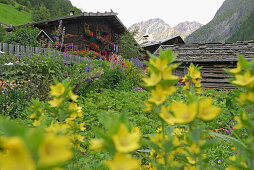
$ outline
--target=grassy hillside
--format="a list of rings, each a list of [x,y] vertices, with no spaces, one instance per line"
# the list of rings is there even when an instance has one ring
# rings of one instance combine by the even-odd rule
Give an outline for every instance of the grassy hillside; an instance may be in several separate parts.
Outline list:
[[[233,35],[227,40],[228,42],[245,41],[250,40],[254,40],[254,9],[251,14],[248,18]]]
[[[11,24],[17,26],[15,25],[20,25],[25,24],[29,22],[33,22],[31,20],[31,14],[28,12],[21,10],[23,11],[19,11],[13,6],[1,3],[0,4],[0,23],[9,25]]]

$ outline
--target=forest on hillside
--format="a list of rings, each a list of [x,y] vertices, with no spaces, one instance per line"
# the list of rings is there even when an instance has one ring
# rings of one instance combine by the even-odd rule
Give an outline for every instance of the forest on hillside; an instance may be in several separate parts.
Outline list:
[[[24,10],[31,13],[31,18],[33,21],[37,21],[64,16],[69,14],[70,10],[76,11],[74,12],[77,13],[81,13],[81,10],[73,6],[69,0],[0,0],[0,3],[8,4],[10,5],[17,6],[16,8],[19,10]]]
[[[227,41],[230,42],[243,41],[254,40],[254,9],[251,14],[248,18],[248,19],[243,22],[240,27]]]

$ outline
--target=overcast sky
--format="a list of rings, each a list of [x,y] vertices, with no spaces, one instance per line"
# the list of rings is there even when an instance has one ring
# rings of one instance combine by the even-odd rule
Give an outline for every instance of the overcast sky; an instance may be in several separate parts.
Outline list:
[[[73,5],[79,8],[83,11],[90,12],[103,12],[112,10],[118,13],[118,16],[125,26],[128,27],[135,23],[148,20],[148,19],[159,18],[163,19],[167,23],[171,26],[176,26],[179,22],[190,21],[196,21],[202,24],[208,23],[214,16],[216,12],[225,0],[126,0],[122,1],[118,0],[71,0]]]

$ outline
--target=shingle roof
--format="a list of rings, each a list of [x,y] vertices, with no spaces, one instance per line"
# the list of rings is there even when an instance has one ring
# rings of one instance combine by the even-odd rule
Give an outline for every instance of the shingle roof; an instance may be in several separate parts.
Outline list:
[[[171,40],[176,39],[178,39],[183,42],[184,45],[184,42],[180,36],[175,36],[177,37],[171,37],[164,39],[159,40],[155,40],[147,42],[145,42],[141,44],[140,43],[141,47],[146,47],[156,45],[161,45],[159,44],[163,45],[163,43],[164,43]]]
[[[96,12],[98,13],[88,12],[82,12],[84,13],[74,15],[61,17],[47,20],[35,22],[33,23],[29,23],[24,25],[16,26],[10,28],[6,28],[6,31],[11,31],[16,28],[26,26],[36,26],[46,24],[57,21],[62,20],[69,20],[77,18],[86,17],[105,17],[109,19],[121,32],[127,31],[127,29],[117,16],[118,14],[114,12],[111,9],[111,12],[107,12],[105,11],[104,13]]]

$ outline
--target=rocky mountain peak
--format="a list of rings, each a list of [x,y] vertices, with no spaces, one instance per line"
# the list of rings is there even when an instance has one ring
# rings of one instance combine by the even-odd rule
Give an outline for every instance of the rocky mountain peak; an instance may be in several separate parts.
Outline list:
[[[185,21],[187,22],[180,23],[176,26],[172,28],[171,26],[170,26],[160,18],[155,18],[153,19],[148,19],[150,20],[140,22],[132,25],[128,30],[131,31],[137,30],[137,34],[135,38],[138,43],[143,43],[141,42],[147,41],[158,40],[167,38],[172,37],[179,36],[179,35],[183,37],[181,38],[184,38],[191,33],[202,26],[202,24],[195,22],[191,22]],[[148,35],[148,38],[144,39],[144,37],[142,37],[146,35]]]

